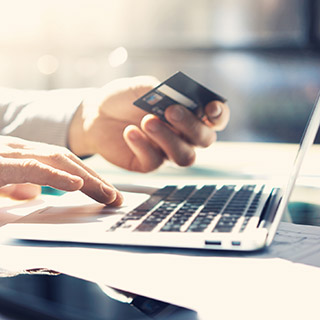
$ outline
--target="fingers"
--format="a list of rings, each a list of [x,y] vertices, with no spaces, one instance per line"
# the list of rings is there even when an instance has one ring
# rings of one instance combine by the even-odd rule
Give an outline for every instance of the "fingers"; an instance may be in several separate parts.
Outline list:
[[[6,196],[16,200],[29,200],[34,198],[41,194],[41,187],[38,185],[30,184],[26,183],[28,184],[16,184],[8,185],[4,187],[0,188],[0,195]]]
[[[165,114],[167,120],[172,126],[161,121],[156,117],[152,115],[147,115],[142,119],[141,126],[142,131],[137,128],[133,129],[126,129],[127,138],[127,142],[137,158],[132,160],[137,162],[136,166],[140,167],[144,165],[144,169],[155,168],[161,164],[161,160],[164,156],[181,166],[189,166],[195,161],[195,146],[204,147],[210,146],[216,139],[216,131],[221,130],[225,127],[229,119],[229,108],[223,103],[216,101],[212,101],[205,107],[205,116],[201,121],[196,116],[183,106],[179,105],[173,105],[167,108]],[[162,150],[162,153],[158,150]]]
[[[194,162],[195,158],[195,154],[193,146],[175,132],[166,124],[160,120],[156,116],[148,115],[143,118],[141,125],[142,128],[153,141],[161,148],[171,161],[176,163],[181,166],[189,166]]]
[[[93,170],[87,166],[76,156],[72,153],[67,153],[67,155],[71,161],[70,164],[70,172],[78,175],[82,177],[84,181],[84,184],[81,190],[83,192],[89,196],[100,202],[115,206],[120,206],[123,202],[123,197],[121,193],[111,184],[106,181],[102,178]],[[100,191],[97,187],[97,185],[100,185],[100,189]],[[108,200],[104,199],[107,194]],[[101,199],[101,189],[103,194]]]
[[[124,139],[129,147],[133,153],[131,161],[129,165],[129,169],[133,171],[146,172],[152,171],[157,168],[164,162],[165,156],[163,152],[151,142],[149,138],[137,127],[133,125],[129,125],[124,131],[123,135]]]
[[[112,203],[116,200],[117,196],[117,191],[109,184],[105,183],[102,179],[98,178],[98,174],[93,174],[93,171],[88,169],[84,164],[81,164],[81,160],[77,163],[76,157],[70,154],[57,153],[52,156],[48,157],[38,157],[42,163],[45,163],[59,170],[63,170],[77,177],[79,177],[83,180],[83,184],[80,189],[84,193],[99,202],[108,204]]]
[[[51,167],[36,160],[32,159],[11,159],[1,158],[1,169],[0,186],[4,186],[8,184],[12,184],[31,183],[39,185],[46,185],[67,191],[74,191],[79,189],[83,186],[83,181],[80,177],[72,175],[64,171],[58,170]]]
[[[216,131],[223,130],[229,121],[230,113],[228,106],[222,102],[216,101],[210,101],[205,108],[205,115],[201,121],[190,111],[186,108],[180,105],[173,105],[167,108],[165,114],[166,118],[172,125],[176,129],[186,138],[188,142],[195,146],[206,147],[210,146],[216,139]]]
[[[3,152],[0,163],[3,174],[1,175],[0,186],[10,183],[24,183],[28,182],[40,185],[47,185],[61,190],[70,191],[80,190],[92,198],[99,202],[116,206],[120,205],[123,201],[123,198],[119,191],[115,189],[112,185],[107,183],[92,170],[86,166],[82,161],[70,152],[63,148],[55,147],[53,151],[44,149],[40,155],[32,149],[26,149],[4,154]]]
[[[204,121],[207,125],[217,131],[221,131],[225,128],[229,121],[230,115],[230,111],[228,106],[224,103],[217,101],[212,101],[207,104],[205,108],[205,112],[206,116],[205,115]]]
[[[169,107],[166,111],[166,117],[169,122],[186,138],[188,142],[195,146],[207,147],[211,145],[216,139],[216,134],[214,130],[205,124],[196,117],[188,110],[184,107],[180,105],[174,105]]]

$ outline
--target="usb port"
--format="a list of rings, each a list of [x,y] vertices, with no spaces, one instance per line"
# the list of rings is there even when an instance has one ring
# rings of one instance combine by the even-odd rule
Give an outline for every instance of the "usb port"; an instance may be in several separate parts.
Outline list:
[[[221,241],[214,241],[206,240],[205,243],[206,245],[210,245],[221,246]]]
[[[241,244],[241,242],[239,241],[232,241],[232,245],[235,246],[240,246]]]

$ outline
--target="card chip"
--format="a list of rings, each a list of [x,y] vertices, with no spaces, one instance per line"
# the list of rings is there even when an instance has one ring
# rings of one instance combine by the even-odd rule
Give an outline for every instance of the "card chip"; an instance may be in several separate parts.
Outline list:
[[[163,99],[163,96],[162,96],[156,92],[152,92],[152,93],[143,98],[143,100],[147,102],[150,106],[154,105],[159,102]]]

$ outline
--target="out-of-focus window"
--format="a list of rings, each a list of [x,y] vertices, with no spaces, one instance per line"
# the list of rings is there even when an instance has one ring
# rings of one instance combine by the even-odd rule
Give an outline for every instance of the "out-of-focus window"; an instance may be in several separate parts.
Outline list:
[[[47,89],[70,87],[101,86],[114,78],[144,74],[151,74],[163,80],[179,69],[228,98],[232,113],[230,124],[219,139],[297,142],[304,124],[302,114],[309,110],[320,86],[319,66],[320,12],[319,0],[189,0],[42,0],[0,0],[0,85],[20,88]]]
[[[233,47],[238,45],[286,43],[297,43],[302,42],[305,36],[304,23],[304,4],[299,0],[193,0],[186,2],[182,0],[87,0],[71,0],[67,1],[59,0],[13,0],[9,1],[1,0],[0,38],[2,44],[23,46],[30,49],[31,46],[41,46],[52,47],[61,46],[69,48],[88,46],[115,46],[122,44],[132,47],[191,47],[195,46],[208,47],[225,45]]]
[[[176,49],[197,50],[224,47],[228,48],[243,47],[272,46],[304,43],[306,38],[306,26],[304,12],[304,3],[299,0],[193,0],[186,2],[182,0],[70,0],[27,0],[0,0],[0,84],[22,87],[42,87],[73,86],[99,84],[116,76],[140,71],[135,68],[134,54],[140,49],[148,63],[157,63],[157,54],[147,52],[159,49],[166,55]],[[160,69],[168,73],[166,65],[162,65]],[[118,48],[123,48],[112,54]]]

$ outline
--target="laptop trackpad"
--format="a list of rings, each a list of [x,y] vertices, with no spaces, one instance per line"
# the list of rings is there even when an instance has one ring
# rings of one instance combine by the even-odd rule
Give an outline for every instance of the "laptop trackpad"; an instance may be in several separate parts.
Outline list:
[[[13,223],[39,223],[52,224],[85,223],[102,222],[106,220],[110,220],[118,219],[119,215],[122,215],[130,211],[148,198],[150,195],[133,193],[123,192],[124,198],[125,199],[124,204],[120,207],[107,206],[96,202],[89,198],[79,193],[60,197],[55,200],[55,204],[37,210],[29,214],[18,219]]]

